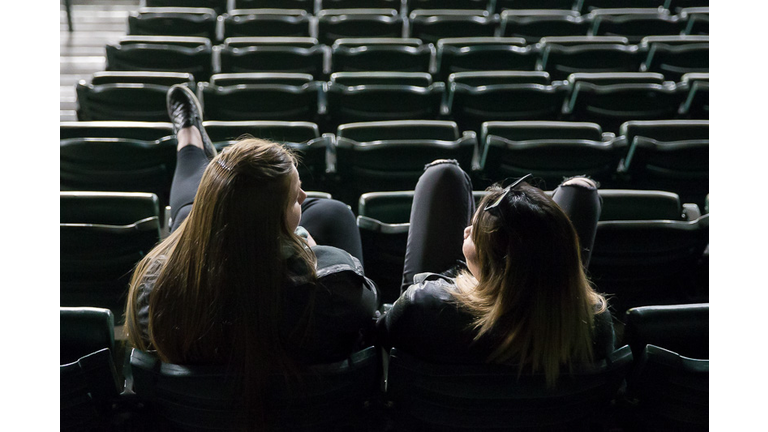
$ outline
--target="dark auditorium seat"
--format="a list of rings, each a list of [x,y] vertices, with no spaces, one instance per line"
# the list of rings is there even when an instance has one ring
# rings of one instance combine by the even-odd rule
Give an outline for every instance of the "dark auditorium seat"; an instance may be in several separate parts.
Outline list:
[[[306,37],[238,37],[226,39],[218,52],[219,66],[217,73],[245,73],[252,72],[297,73],[310,74],[317,80],[324,80],[329,72],[326,68],[325,63],[329,50],[327,46],[318,44],[317,39]]]
[[[401,10],[402,0],[317,0],[318,10],[331,9],[393,9],[399,11]]]
[[[538,9],[509,9],[501,12],[501,19],[499,29],[500,36],[509,37],[520,37],[525,39],[528,44],[535,44],[543,37],[566,36],[587,36],[590,22],[575,11],[570,10]]]
[[[65,365],[76,361],[84,356],[106,348],[113,356],[115,352],[114,323],[114,316],[109,309],[86,307],[60,307],[60,364]]]
[[[285,73],[237,73],[233,74],[214,74],[209,83],[202,83],[200,94],[206,120],[236,121],[261,120],[302,121],[317,122],[320,105],[319,101],[323,83],[312,80],[314,76],[307,74]]]
[[[109,348],[104,348],[93,353],[89,353],[70,363],[60,365],[60,431],[77,432],[91,430],[114,430],[112,421],[113,413],[112,404],[118,400],[120,389],[116,368]]]
[[[380,368],[379,355],[374,346],[352,354],[348,359],[336,363],[315,365],[301,371],[299,376],[289,380],[281,376],[272,376],[266,385],[268,398],[265,402],[268,414],[284,429],[294,431],[354,431],[365,430],[370,401],[374,399],[379,386]],[[130,363],[133,376],[133,391],[150,408],[154,421],[163,430],[171,429],[189,431],[243,431],[243,420],[237,414],[238,399],[233,394],[235,379],[224,367],[212,365],[194,365],[190,366],[163,363],[153,354],[134,349],[131,354]]]
[[[554,9],[565,10],[573,9],[576,0],[549,0],[545,1],[537,0],[495,0],[495,13],[501,13],[505,10],[509,9],[530,10]]]
[[[216,41],[217,14],[215,10],[208,8],[176,7],[167,7],[163,8],[141,8],[137,11],[132,11],[128,17],[129,35],[156,35],[201,37]]]
[[[448,9],[477,10],[487,10],[490,2],[489,0],[406,0],[409,11],[424,9]]]
[[[223,38],[240,37],[311,37],[310,27],[311,17],[305,10],[299,9],[235,9],[223,16]]]
[[[667,81],[680,81],[685,74],[692,73],[709,73],[709,36],[693,36],[679,35],[677,36],[651,36],[643,38],[640,44],[640,48],[647,53],[639,70],[662,73]]]
[[[315,0],[230,0],[233,4],[232,9],[260,9],[269,8],[274,9],[278,8],[295,9],[300,9],[305,11],[310,14],[313,14],[315,10]]]
[[[214,9],[218,15],[226,12],[228,0],[143,0],[143,4],[148,7],[184,7],[207,8]]]
[[[498,20],[497,15],[490,15],[487,10],[439,9],[418,9],[411,12],[409,18],[409,37],[420,39],[426,43],[436,44],[439,39],[446,38],[469,37],[495,37]]]
[[[149,71],[172,72],[184,72],[192,74],[196,81],[207,80],[212,71],[212,56],[213,50],[211,40],[206,38],[196,37],[168,36],[125,36],[116,43],[106,44],[106,71]]]
[[[670,0],[576,0],[576,3],[573,8],[580,11],[583,15],[595,9],[600,9],[613,8],[617,9],[638,8],[651,8],[656,9],[665,5]]]
[[[688,86],[688,94],[684,103],[680,109],[680,113],[683,118],[709,120],[709,73],[687,73],[681,77],[683,85]]]
[[[548,72],[553,80],[564,80],[573,73],[637,72],[645,56],[638,46],[627,44],[627,39],[623,37],[607,36],[568,36],[564,37],[544,37],[540,41],[541,56],[536,69]]]
[[[473,71],[511,70],[524,71],[534,71],[539,54],[537,49],[531,46],[527,46],[525,40],[520,38],[482,37],[467,37],[465,38],[446,38],[438,40],[435,64],[435,72],[436,80],[446,81],[451,73]]]
[[[396,38],[404,37],[404,21],[398,10],[392,9],[327,9],[319,11],[316,15],[317,21],[317,38],[321,43],[331,46],[338,38],[368,38],[373,37]]]
[[[335,41],[331,50],[331,67],[334,72],[387,71],[410,72],[430,72],[430,64],[435,51],[434,44],[423,44],[421,40],[410,38],[342,38]]]
[[[683,32],[686,35],[709,35],[709,7],[691,7],[682,9],[679,13],[680,18],[685,24],[685,28]]]
[[[683,30],[684,26],[677,15],[670,14],[668,10],[653,8],[614,8],[593,9],[589,14],[592,25],[589,34],[597,36],[623,36],[628,38],[630,43],[637,44],[644,37],[654,35],[678,35]]]
[[[686,357],[701,359],[709,359],[709,303],[687,304],[636,307],[628,310],[624,318],[624,343],[629,344],[637,359],[641,358],[647,344],[651,344],[669,350]]]
[[[564,372],[554,389],[546,388],[542,374],[520,375],[514,366],[485,364],[477,365],[427,363],[393,347],[389,361],[386,396],[391,401],[394,424],[401,430],[459,431],[476,430],[511,431],[585,430],[604,421],[605,413],[631,365],[633,357],[629,347],[625,346],[615,352],[608,358],[591,367],[578,368],[571,373]]]

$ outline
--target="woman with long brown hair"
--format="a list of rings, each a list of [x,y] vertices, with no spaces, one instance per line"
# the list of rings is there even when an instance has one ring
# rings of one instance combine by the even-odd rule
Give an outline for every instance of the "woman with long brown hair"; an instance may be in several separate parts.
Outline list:
[[[584,177],[571,178],[558,186],[552,197],[527,183],[529,175],[504,188],[494,185],[480,202],[476,212],[470,178],[453,161],[437,161],[427,166],[415,190],[404,273],[404,291],[388,313],[379,320],[378,326],[385,346],[395,346],[427,361],[458,363],[492,363],[516,365],[521,373],[543,373],[548,385],[554,385],[561,371],[602,358],[613,350],[614,336],[610,313],[605,299],[593,290],[585,274],[600,212],[600,203],[596,183]],[[466,265],[454,265],[462,257]]]
[[[139,263],[131,280],[125,326],[130,344],[142,350],[155,350],[163,362],[189,365],[212,364],[228,365],[239,378],[251,425],[266,423],[263,392],[269,375],[289,375],[306,365],[339,361],[363,346],[377,306],[376,286],[362,274],[360,237],[351,211],[341,202],[325,199],[307,199],[296,170],[297,160],[290,151],[278,144],[256,139],[245,139],[217,153],[202,127],[202,111],[194,94],[186,86],[174,86],[168,92],[168,108],[178,142],[177,165],[171,191],[172,233]]]

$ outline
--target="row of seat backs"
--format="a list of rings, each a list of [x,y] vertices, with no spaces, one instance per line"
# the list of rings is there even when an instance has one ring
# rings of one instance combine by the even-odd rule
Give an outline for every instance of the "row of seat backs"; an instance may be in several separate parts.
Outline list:
[[[317,80],[326,79],[334,72],[377,71],[430,72],[437,81],[445,81],[451,73],[478,70],[538,70],[550,73],[551,78],[561,80],[576,72],[656,72],[664,74],[667,79],[677,81],[686,73],[707,73],[709,65],[709,36],[647,36],[638,44],[629,44],[627,37],[605,36],[579,36],[543,37],[530,45],[521,37],[472,37],[439,39],[435,45],[415,38],[339,38],[330,46],[318,43],[317,39],[309,37],[230,37],[214,49],[209,44],[208,39],[170,36],[129,36],[117,43],[107,46],[107,71],[150,70],[188,72],[202,82],[217,73],[264,72],[309,73]]]
[[[647,35],[708,34],[708,8],[689,8],[678,14],[671,14],[668,10],[655,8],[621,8],[597,9],[585,15],[569,10],[506,10],[498,14],[489,14],[488,11],[444,8],[437,10],[422,9],[413,11],[406,17],[393,8],[361,9],[328,9],[320,11],[314,16],[301,9],[238,9],[217,17],[215,10],[192,8],[143,8],[130,14],[128,22],[129,35],[197,36],[220,42],[229,37],[268,36],[299,37],[316,37],[323,44],[331,45],[337,39],[347,37],[385,37],[389,38],[412,37],[435,43],[442,37],[509,36],[524,37],[530,42],[544,36],[626,36],[635,44]]]
[[[482,122],[497,120],[562,120],[599,122],[606,130],[616,132],[621,123],[631,120],[653,120],[683,118],[708,118],[708,74],[697,74],[678,83],[664,81],[663,75],[650,72],[571,74],[568,81],[552,81],[547,72],[486,71],[453,73],[447,83],[434,82],[428,73],[386,72],[353,72],[333,73],[329,82],[315,81],[309,74],[278,74],[270,73],[216,74],[208,82],[199,84],[198,92],[208,120],[272,120],[311,121],[320,124],[324,131],[334,130],[339,124],[366,121],[445,118],[457,121],[463,129],[478,131]],[[145,78],[145,84],[121,81],[137,79],[143,72],[97,72],[90,83],[83,81],[77,84],[78,120],[123,120],[164,121],[167,117],[164,100],[168,85],[151,83],[159,72]],[[179,82],[194,86],[186,78],[190,75],[167,73]],[[517,103],[524,98],[527,104]]]

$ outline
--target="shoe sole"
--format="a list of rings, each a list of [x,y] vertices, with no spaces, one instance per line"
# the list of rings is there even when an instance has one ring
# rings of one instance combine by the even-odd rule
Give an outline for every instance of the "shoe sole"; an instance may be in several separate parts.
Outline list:
[[[171,88],[177,87],[182,89],[182,91],[188,93],[189,98],[194,104],[196,108],[199,115],[199,125],[195,125],[200,133],[204,144],[204,148],[209,146],[215,150],[215,147],[206,132],[202,124],[203,120],[203,110],[200,104],[199,100],[192,90],[187,86],[183,84],[174,84]],[[171,92],[169,91],[166,97],[166,106],[170,105],[170,96]],[[170,118],[170,113],[168,113]],[[209,156],[213,157],[214,155]]]

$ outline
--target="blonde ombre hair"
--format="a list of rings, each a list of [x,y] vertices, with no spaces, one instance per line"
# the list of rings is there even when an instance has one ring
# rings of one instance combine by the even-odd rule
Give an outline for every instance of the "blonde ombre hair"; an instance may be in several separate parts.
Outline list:
[[[519,364],[519,374],[527,367],[532,373],[543,372],[548,386],[554,386],[563,366],[571,370],[574,365],[591,362],[593,358],[592,348],[594,316],[607,308],[605,299],[593,290],[584,272],[581,262],[578,236],[570,220],[558,205],[542,191],[525,183],[509,191],[499,206],[505,206],[502,218],[484,210],[487,204],[498,199],[504,191],[496,185],[491,191],[480,203],[473,223],[472,236],[476,251],[476,258],[479,275],[464,272],[457,277],[455,299],[475,316],[473,326],[477,331],[476,340],[490,334],[500,342],[487,360],[492,363]]]

